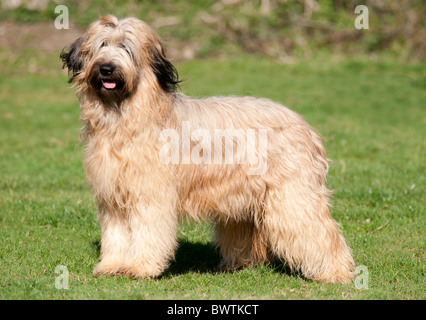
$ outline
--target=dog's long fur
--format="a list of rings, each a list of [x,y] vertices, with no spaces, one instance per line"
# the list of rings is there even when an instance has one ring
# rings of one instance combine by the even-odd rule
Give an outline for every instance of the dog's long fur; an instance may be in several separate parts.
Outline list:
[[[161,40],[147,24],[135,18],[119,20],[113,16],[106,16],[91,25],[85,34],[61,54],[64,66],[68,68],[71,82],[77,86],[81,105],[81,118],[85,124],[81,136],[86,142],[84,154],[84,165],[98,202],[101,231],[101,260],[94,271],[94,275],[113,274],[140,278],[159,276],[168,266],[177,247],[177,226],[179,216],[210,220],[216,224],[216,241],[223,256],[222,269],[233,269],[267,261],[273,255],[283,259],[293,270],[300,270],[305,277],[332,283],[350,281],[354,275],[354,263],[342,233],[329,213],[331,192],[324,186],[328,169],[328,160],[319,136],[299,115],[283,106],[266,99],[247,97],[212,97],[198,100],[175,92],[180,82],[176,70],[166,58]],[[184,122],[189,123],[192,129],[202,129],[213,133],[217,129],[239,128],[244,130],[266,128],[268,136],[267,154],[256,153],[256,157],[265,157],[268,166],[262,174],[249,175],[249,164],[163,164],[159,157],[162,145],[159,138],[164,129],[173,129],[180,133]],[[114,71],[105,77],[100,70],[106,64],[114,67]],[[105,81],[112,81],[117,88],[109,91],[105,88]]]

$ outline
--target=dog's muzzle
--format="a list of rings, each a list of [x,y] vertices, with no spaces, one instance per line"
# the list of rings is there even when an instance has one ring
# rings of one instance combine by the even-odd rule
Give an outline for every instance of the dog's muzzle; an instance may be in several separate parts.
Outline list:
[[[116,68],[114,65],[110,64],[103,64],[99,66],[99,71],[102,77],[102,82],[103,88],[107,89],[108,90],[113,90],[117,88],[117,81],[115,81],[113,75],[114,71]]]
[[[90,78],[89,80],[90,84],[96,91],[101,100],[105,102],[112,101],[116,103],[120,102],[128,96],[128,92],[125,92],[125,79],[120,67],[111,63],[96,63],[90,73]]]
[[[123,82],[116,71],[117,67],[115,65],[111,64],[103,64],[99,65],[99,74],[97,78],[100,80],[95,81],[94,86],[101,90],[103,89],[106,90],[118,90],[122,88],[123,86]]]

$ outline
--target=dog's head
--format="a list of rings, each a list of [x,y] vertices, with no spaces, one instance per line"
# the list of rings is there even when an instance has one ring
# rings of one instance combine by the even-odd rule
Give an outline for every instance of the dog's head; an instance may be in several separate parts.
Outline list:
[[[67,67],[70,77],[69,82],[77,85],[81,94],[86,95],[90,93],[94,94],[105,103],[111,102],[118,104],[133,94],[144,82],[155,85],[154,89],[158,89],[170,93],[177,89],[180,81],[176,70],[165,55],[161,40],[155,31],[145,23],[135,18],[127,18],[119,21],[115,16],[108,15],[90,25],[86,33],[72,44],[69,49],[63,50],[60,56],[63,62],[63,68]]]

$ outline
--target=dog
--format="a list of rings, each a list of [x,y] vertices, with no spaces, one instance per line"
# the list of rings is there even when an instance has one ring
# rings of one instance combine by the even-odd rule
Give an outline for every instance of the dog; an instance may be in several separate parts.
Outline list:
[[[85,34],[60,53],[64,68],[68,68],[69,82],[76,86],[81,108],[82,139],[85,143],[84,154],[84,167],[98,204],[98,217],[102,232],[100,260],[93,272],[94,276],[112,275],[136,278],[157,278],[168,268],[177,248],[177,226],[181,218],[211,221],[215,226],[215,241],[223,258],[219,266],[220,270],[233,270],[252,265],[268,263],[275,256],[306,278],[329,283],[348,283],[353,279],[355,264],[342,232],[330,213],[331,192],[325,185],[329,161],[320,137],[300,115],[281,105],[265,98],[243,97],[226,97],[192,98],[179,92],[180,78],[175,68],[166,56],[163,44],[157,33],[144,22],[136,18],[119,19],[111,14],[91,24]],[[244,143],[246,152],[234,152]],[[235,132],[242,133],[243,140],[234,138]]]

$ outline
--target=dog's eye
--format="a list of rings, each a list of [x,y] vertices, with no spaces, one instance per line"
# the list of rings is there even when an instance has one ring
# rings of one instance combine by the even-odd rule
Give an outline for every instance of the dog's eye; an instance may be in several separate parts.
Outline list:
[[[100,45],[101,48],[106,46],[106,42],[102,42],[101,47]]]
[[[131,52],[130,51],[126,46],[122,44],[120,47],[125,50],[128,55],[131,56]]]

